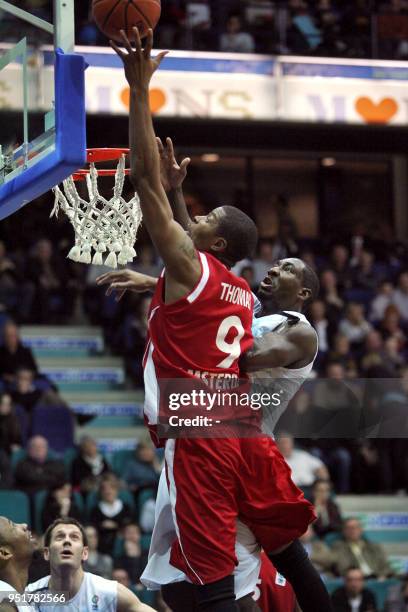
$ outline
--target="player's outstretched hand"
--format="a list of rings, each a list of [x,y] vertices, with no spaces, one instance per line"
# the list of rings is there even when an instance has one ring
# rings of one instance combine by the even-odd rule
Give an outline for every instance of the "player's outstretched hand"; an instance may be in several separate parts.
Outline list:
[[[160,164],[161,180],[163,188],[167,192],[173,189],[180,188],[187,174],[187,168],[191,161],[190,157],[183,159],[179,165],[177,162],[175,156],[173,144],[171,138],[166,138],[166,146],[164,146],[160,138],[156,136],[160,158]]]
[[[106,291],[106,295],[109,296],[113,291],[117,291],[116,301],[119,301],[125,294],[127,290],[139,293],[143,293],[147,291],[153,291],[157,282],[156,278],[130,270],[126,269],[117,271],[105,273],[96,279],[96,283],[98,286],[109,285]]]
[[[156,57],[152,58],[151,53],[153,45],[153,32],[150,28],[147,34],[145,47],[143,49],[138,29],[135,26],[133,29],[135,41],[133,48],[124,31],[120,30],[121,36],[125,50],[120,49],[114,41],[110,40],[110,44],[122,61],[124,65],[125,75],[130,87],[140,90],[144,90],[148,88],[152,76],[169,51],[162,51]]]

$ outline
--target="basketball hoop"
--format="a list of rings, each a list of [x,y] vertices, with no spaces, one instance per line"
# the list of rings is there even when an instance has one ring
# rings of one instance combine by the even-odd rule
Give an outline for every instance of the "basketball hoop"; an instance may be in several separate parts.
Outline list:
[[[136,192],[128,203],[123,199],[122,194],[125,177],[130,171],[125,168],[125,157],[129,149],[121,148],[111,149],[87,149],[87,160],[89,167],[77,171],[63,182],[63,190],[58,186],[54,187],[55,203],[50,217],[58,215],[59,207],[67,215],[75,231],[75,245],[66,256],[74,261],[88,264],[103,265],[113,268],[132,262],[137,253],[133,247],[142,218],[139,198]],[[99,194],[97,182],[98,176],[116,176],[112,198],[108,200]],[[89,201],[82,199],[77,190],[75,183],[86,179]],[[96,169],[95,163],[118,159],[117,169]],[[105,252],[109,253],[103,263],[103,256]]]

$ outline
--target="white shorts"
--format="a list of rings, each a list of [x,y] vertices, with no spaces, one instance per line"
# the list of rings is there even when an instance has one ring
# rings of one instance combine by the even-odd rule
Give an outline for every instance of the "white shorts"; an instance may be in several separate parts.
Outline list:
[[[185,574],[170,564],[170,552],[172,544],[177,537],[173,519],[169,493],[164,468],[159,483],[155,513],[155,523],[149,553],[148,563],[141,577],[141,581],[149,590],[158,590],[164,585],[184,581],[189,581]],[[238,519],[237,524],[236,555],[238,560],[238,565],[235,569],[234,574],[236,599],[239,599],[255,591],[259,575],[261,562],[260,557],[261,550],[252,532],[242,523]]]

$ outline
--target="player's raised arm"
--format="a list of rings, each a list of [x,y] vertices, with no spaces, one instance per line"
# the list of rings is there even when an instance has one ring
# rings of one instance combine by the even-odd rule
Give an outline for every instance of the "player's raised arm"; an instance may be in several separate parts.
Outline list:
[[[111,45],[123,62],[126,76],[130,87],[130,105],[129,128],[131,180],[140,197],[144,221],[153,242],[164,262],[169,280],[173,279],[186,290],[192,288],[199,279],[201,269],[196,250],[190,237],[174,219],[170,205],[160,179],[160,159],[149,104],[149,84],[151,79],[167,52],[162,52],[154,58],[151,57],[153,38],[152,29],[148,31],[145,47],[143,50],[138,30],[134,27],[135,43],[133,48],[124,32],[121,33],[125,50],[121,50],[112,40]]]
[[[178,164],[175,156],[173,144],[171,138],[166,138],[166,145],[164,146],[160,138],[156,138],[160,157],[160,169],[162,186],[168,195],[169,201],[176,221],[188,232],[192,222],[188,212],[184,197],[182,185],[187,175],[187,169],[191,159],[187,157]]]

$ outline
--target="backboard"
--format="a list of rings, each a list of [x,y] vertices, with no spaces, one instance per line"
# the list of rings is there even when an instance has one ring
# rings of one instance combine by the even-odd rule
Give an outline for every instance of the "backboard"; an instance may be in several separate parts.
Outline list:
[[[83,165],[86,159],[86,121],[84,75],[86,64],[83,57],[74,53],[74,0],[54,0],[53,24],[4,0],[0,0],[0,11],[13,20],[19,19],[19,31],[29,30],[47,33],[51,39],[50,66],[38,66],[35,61],[36,51],[28,46],[26,37],[15,44],[4,45],[0,57],[0,112],[15,108],[20,115],[21,129],[14,144],[0,142],[0,219],[5,218],[58,184]],[[36,82],[47,74],[49,79],[49,69],[54,69],[49,86],[54,88],[53,97],[53,108],[44,108],[42,101],[35,98]],[[32,134],[30,122],[30,111],[44,111],[44,121],[39,133]],[[6,96],[9,91],[14,97],[12,101]]]

